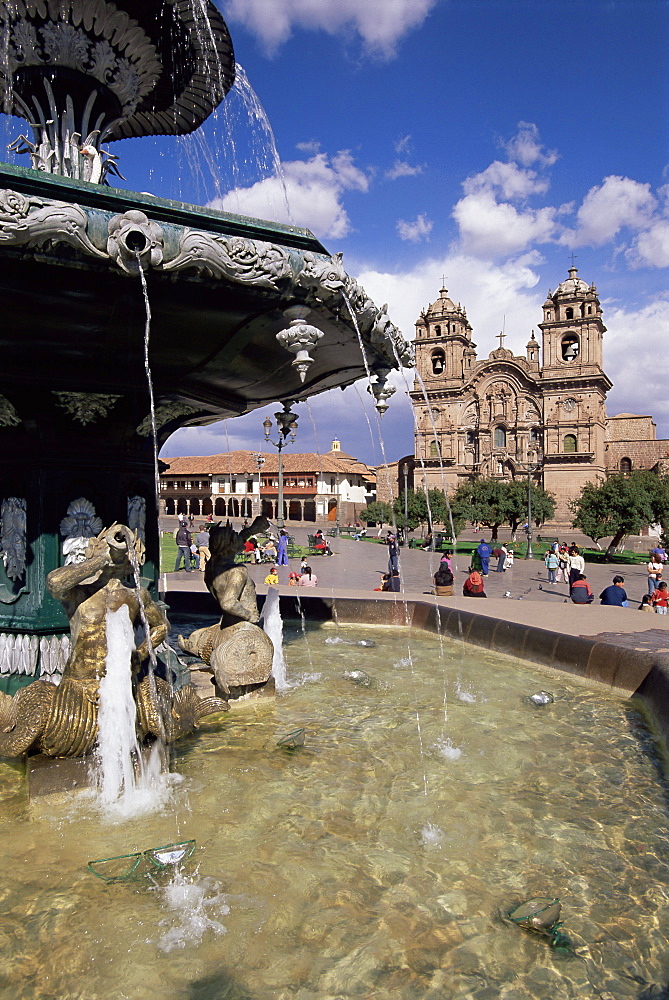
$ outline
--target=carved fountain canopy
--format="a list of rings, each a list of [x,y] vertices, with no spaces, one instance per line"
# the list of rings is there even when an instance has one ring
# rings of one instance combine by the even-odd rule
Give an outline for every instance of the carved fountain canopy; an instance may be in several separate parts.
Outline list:
[[[0,94],[4,109],[34,123],[47,123],[55,109],[60,115],[68,104],[74,108],[73,122],[83,137],[97,129],[103,141],[157,134],[177,135],[192,132],[210,115],[235,81],[235,62],[232,44],[225,20],[210,0],[5,0],[0,3],[0,32],[3,36],[3,64],[0,68]]]

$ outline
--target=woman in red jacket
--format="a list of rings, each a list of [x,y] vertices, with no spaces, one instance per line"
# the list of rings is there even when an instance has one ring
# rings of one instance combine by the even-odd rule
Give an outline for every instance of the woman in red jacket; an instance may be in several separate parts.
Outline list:
[[[484,588],[482,576],[477,570],[472,570],[463,585],[463,596],[468,597],[487,598]]]

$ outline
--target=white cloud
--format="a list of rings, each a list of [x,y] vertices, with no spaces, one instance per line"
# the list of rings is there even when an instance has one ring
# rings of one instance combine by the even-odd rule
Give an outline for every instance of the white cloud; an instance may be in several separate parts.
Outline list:
[[[284,181],[275,176],[260,181],[248,188],[238,188],[210,203],[209,207],[268,220],[287,223],[311,229],[318,238],[341,238],[351,230],[350,220],[342,202],[342,194],[347,190],[368,191],[369,177],[355,165],[349,151],[341,151],[331,158],[326,153],[319,153],[306,160],[289,161],[283,164]]]
[[[669,398],[665,389],[669,378],[669,355],[667,351],[667,312],[669,308],[669,294],[656,296],[653,300],[637,309],[603,303],[604,317],[607,328],[604,344],[604,368],[614,384],[607,402],[608,413],[629,412],[654,415],[658,423],[666,427],[669,420]],[[668,432],[660,426],[658,436],[662,436]]]
[[[577,224],[575,230],[564,234],[562,241],[571,246],[599,246],[611,241],[624,226],[636,230],[643,229],[648,226],[657,207],[657,201],[651,192],[649,184],[636,181],[626,177],[612,175],[605,178],[601,185],[592,187],[586,195],[577,213]]]
[[[518,132],[510,140],[499,143],[505,151],[509,160],[514,161],[524,166],[535,164],[543,166],[552,166],[558,158],[558,153],[554,150],[544,151],[544,147],[540,141],[538,128],[535,124],[521,121],[518,125]]]
[[[559,234],[556,218],[564,209],[554,207],[530,208],[526,203],[530,197],[545,194],[549,185],[547,177],[536,169],[530,169],[531,163],[544,169],[556,161],[557,153],[543,153],[536,125],[520,122],[518,133],[503,145],[510,159],[508,163],[496,159],[484,170],[465,179],[463,184],[464,196],[455,204],[452,214],[459,227],[461,250],[488,259],[512,255],[523,251],[537,243],[544,243],[556,239]]]
[[[641,233],[637,238],[633,247],[629,250],[627,255],[633,266],[669,267],[669,220],[658,220],[647,230]]]
[[[394,56],[399,42],[405,34],[421,25],[438,0],[272,0],[268,5],[268,0],[225,0],[224,13],[228,21],[242,24],[257,37],[268,54],[272,55],[287,41],[295,28],[324,31],[328,34],[350,36],[351,30],[357,33],[370,53],[386,59]]]
[[[394,146],[396,154],[401,155],[409,152],[411,148],[411,134],[407,134],[396,141]]]
[[[388,179],[393,180],[403,177],[417,175],[423,173],[423,167],[419,165],[412,165],[405,161],[400,160],[396,160],[392,168],[387,171],[384,176]]]
[[[505,345],[524,355],[531,328],[541,320],[544,296],[537,288],[539,277],[536,267],[542,261],[536,251],[502,264],[483,262],[463,253],[455,252],[445,257],[424,258],[407,272],[393,273],[361,269],[356,277],[376,303],[388,303],[389,315],[408,341],[415,337],[415,323],[422,310],[438,298],[444,273],[450,297],[463,305],[474,328],[474,340],[479,346],[479,357],[485,357],[497,345],[494,340],[505,318],[509,338]]]
[[[413,222],[408,222],[404,220],[398,220],[396,227],[398,234],[403,241],[418,242],[428,237],[433,227],[433,221],[429,219],[423,214],[419,214]]]
[[[544,243],[555,237],[557,209],[550,207],[534,210],[530,209],[520,210],[508,202],[497,202],[493,191],[482,191],[476,194],[467,195],[456,204],[452,213],[459,227],[462,251],[486,258],[492,258],[511,255],[524,250],[534,243]]]
[[[296,144],[296,147],[299,151],[312,154],[320,153],[321,143],[315,140],[301,142]]]
[[[505,199],[511,199],[526,198],[531,195],[545,193],[548,188],[548,181],[544,178],[539,177],[535,171],[520,167],[515,162],[506,163],[495,161],[483,171],[465,180],[463,187],[466,195],[478,193],[482,191],[496,192]]]

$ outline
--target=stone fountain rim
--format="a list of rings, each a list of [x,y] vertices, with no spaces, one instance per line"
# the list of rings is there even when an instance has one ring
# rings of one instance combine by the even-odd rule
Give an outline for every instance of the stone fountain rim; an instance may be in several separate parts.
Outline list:
[[[145,208],[147,215],[159,222],[218,232],[227,236],[238,236],[253,240],[271,241],[283,246],[328,256],[329,252],[310,230],[292,225],[254,218],[159,197],[147,192],[137,192],[64,177],[6,163],[0,161],[0,187],[9,187],[24,194],[46,197],[99,210],[120,213],[137,206]]]

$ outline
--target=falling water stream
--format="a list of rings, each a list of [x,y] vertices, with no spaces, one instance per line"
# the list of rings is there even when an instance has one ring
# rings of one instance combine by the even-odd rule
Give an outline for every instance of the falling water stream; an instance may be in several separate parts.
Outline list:
[[[269,587],[263,607],[262,616],[263,629],[273,643],[273,654],[272,673],[278,691],[285,691],[289,686],[287,679],[287,667],[283,647],[283,624],[279,604],[279,591],[274,587]]]
[[[164,750],[164,728],[161,739],[157,740],[147,758],[140,751],[136,735],[137,710],[132,689],[132,656],[136,648],[136,637],[127,606],[122,606],[117,612],[108,612],[106,627],[106,672],[100,683],[100,703],[97,753],[100,796],[104,806],[125,817],[162,806],[168,791],[169,777],[162,773]],[[135,545],[137,540],[129,529],[122,527],[126,551],[132,570],[136,600],[149,660],[149,684],[154,703],[159,705],[154,672],[157,666],[157,659],[146,614],[141,583],[141,569]],[[151,314],[146,281],[139,252],[136,252],[137,264],[142,287],[146,314],[144,333],[144,363],[150,407],[154,465],[154,510],[158,510],[159,485],[157,436],[153,387],[149,358],[149,347]],[[158,711],[160,726],[165,726]]]
[[[106,671],[100,682],[98,723],[97,770],[100,802],[105,812],[115,818],[126,818],[157,809],[163,805],[168,793],[168,778],[162,772],[162,746],[157,740],[150,752],[142,754],[137,741],[136,730],[137,711],[132,688],[131,657],[135,647],[135,635],[127,605],[122,605],[117,611],[107,611],[106,628]]]
[[[356,332],[368,382],[368,388],[372,386],[372,378],[368,358],[356,315],[346,294],[342,293],[353,325]],[[419,708],[416,702],[415,709],[415,719],[419,750],[421,761],[425,760],[425,753]],[[385,449],[385,444],[380,424],[380,415],[375,410],[379,442],[384,467],[388,470],[388,462]],[[429,789],[427,768],[423,766],[423,782],[424,794],[427,798]],[[404,600],[405,625],[410,626],[410,619],[408,605]],[[414,668],[414,662],[409,643],[408,645],[408,660],[413,676]],[[401,560],[398,549],[398,563],[400,571],[400,580],[402,571]],[[429,500],[426,491],[426,498],[429,513]]]

